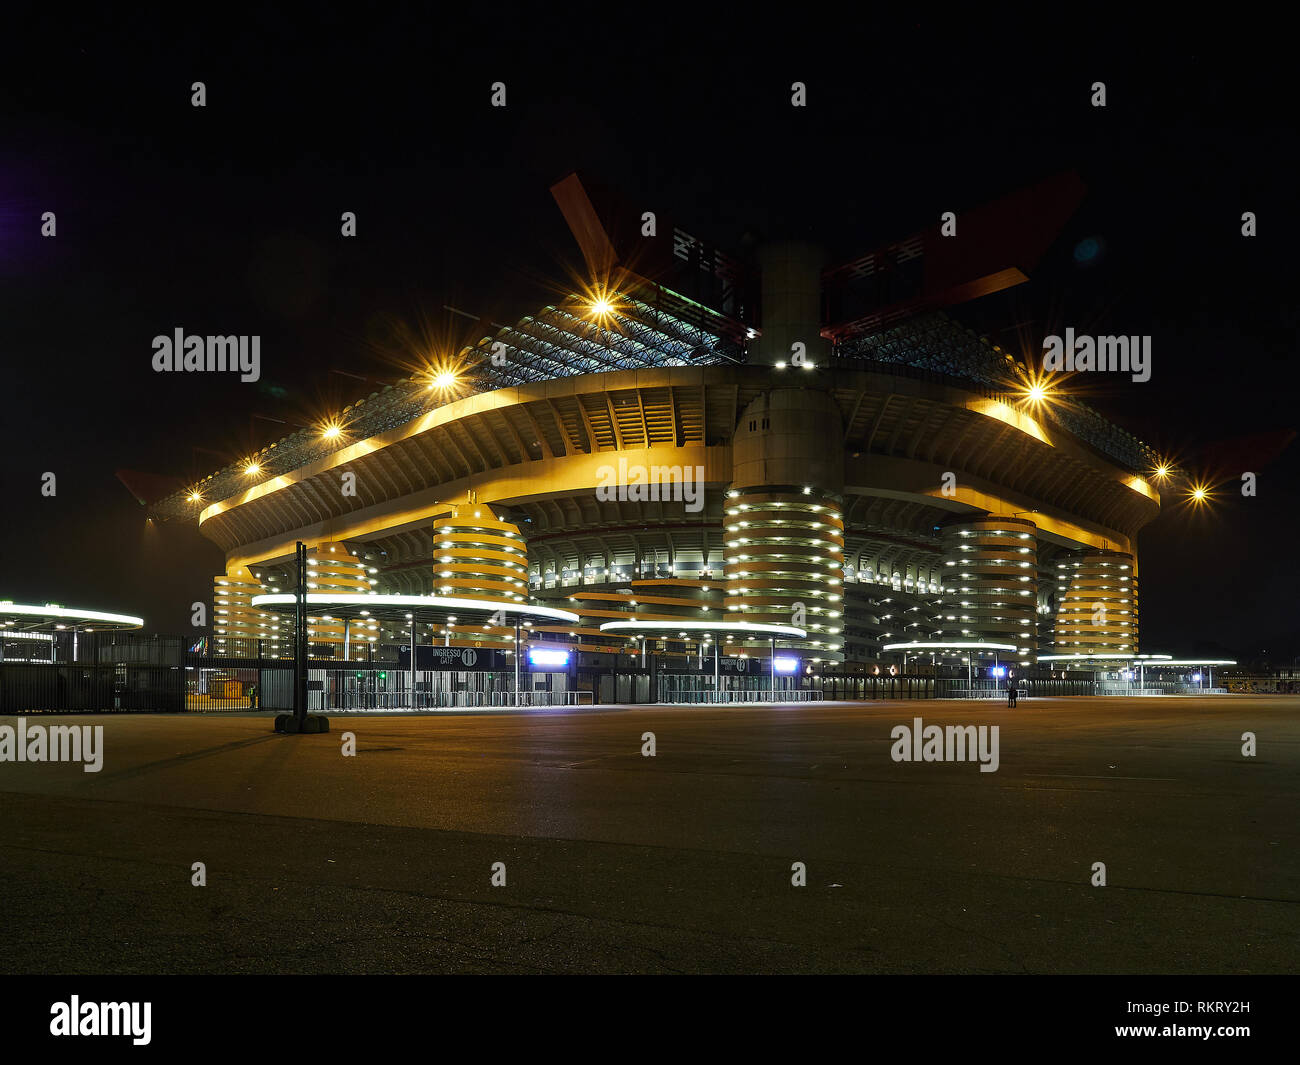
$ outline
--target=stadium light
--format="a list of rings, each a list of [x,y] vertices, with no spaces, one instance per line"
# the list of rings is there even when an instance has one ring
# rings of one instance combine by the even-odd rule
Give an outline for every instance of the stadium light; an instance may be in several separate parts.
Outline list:
[[[1035,407],[1052,402],[1058,397],[1054,388],[1049,374],[1036,372],[1031,370],[1027,379],[1018,390],[1023,401]]]

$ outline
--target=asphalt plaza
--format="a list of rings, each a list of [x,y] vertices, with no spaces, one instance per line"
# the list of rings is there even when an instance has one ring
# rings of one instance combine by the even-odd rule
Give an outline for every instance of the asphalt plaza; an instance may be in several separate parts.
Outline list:
[[[714,708],[653,706],[496,714],[337,715],[327,735],[274,735],[268,714],[59,716],[58,723],[104,725],[103,769],[87,775],[78,764],[0,763],[0,902],[7,916],[0,968],[10,973],[383,972],[666,972],[1261,973],[1294,971],[1300,945],[1300,700],[1284,696],[1028,699],[1018,707],[941,701]],[[890,729],[920,716],[934,725],[999,725],[1000,768],[984,775],[970,763],[892,761]],[[792,887],[792,863],[806,864],[807,887]],[[207,887],[191,887],[193,863],[205,863]],[[1242,733],[1257,735],[1257,755],[1242,756]],[[1095,862],[1106,863],[1107,886],[1091,886]],[[644,733],[655,733],[656,757],[642,756]],[[341,755],[346,732],[355,734],[356,757]],[[506,886],[491,885],[496,862],[505,863]]]

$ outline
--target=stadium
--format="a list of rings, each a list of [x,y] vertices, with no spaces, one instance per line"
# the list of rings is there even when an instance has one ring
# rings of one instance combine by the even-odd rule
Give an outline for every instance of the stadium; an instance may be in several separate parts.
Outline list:
[[[214,575],[211,655],[268,659],[291,653],[297,544],[306,544],[307,634],[323,707],[441,705],[518,690],[522,656],[534,687],[574,701],[708,700],[737,689],[867,696],[898,671],[930,676],[1002,660],[1030,674],[1070,659],[1123,663],[1140,655],[1138,532],[1160,512],[1154,451],[960,321],[960,304],[1022,283],[1083,196],[1077,179],[1067,174],[962,215],[958,240],[935,227],[842,263],[809,242],[765,242],[744,260],[709,246],[675,225],[623,210],[576,173],[552,187],[590,277],[514,324],[486,326],[459,351],[429,354],[427,371],[359,399],[325,426],[301,430],[148,506],[156,522],[192,522],[226,553],[225,571]]]

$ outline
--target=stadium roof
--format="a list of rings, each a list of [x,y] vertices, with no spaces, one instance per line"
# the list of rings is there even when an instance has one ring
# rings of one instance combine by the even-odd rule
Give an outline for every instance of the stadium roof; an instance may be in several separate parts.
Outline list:
[[[744,349],[728,336],[732,321],[656,285],[648,294],[610,296],[607,310],[595,314],[588,299],[576,295],[495,331],[459,353],[462,372],[454,386],[442,390],[426,377],[415,377],[372,393],[340,413],[350,441],[366,439],[406,424],[443,403],[469,395],[534,382],[592,373],[678,366],[700,366],[744,362]],[[341,444],[313,429],[301,429],[180,491],[173,492],[151,505],[150,514],[161,519],[196,518],[201,508],[194,492],[205,502],[227,498],[245,487],[244,471],[250,458],[280,475],[300,468],[338,449]]]
[[[963,327],[941,311],[931,311],[870,334],[851,338],[836,346],[837,363],[860,368],[898,372],[917,370],[955,379],[955,383],[973,383],[999,392],[1026,387],[1031,383],[1023,365],[997,345]],[[1145,472],[1159,465],[1158,455],[1146,444],[1108,421],[1101,414],[1075,398],[1058,396],[1039,413],[1110,458],[1135,472]]]
[[[442,389],[425,375],[387,386],[345,409],[339,416],[349,442],[367,439],[410,422],[447,402],[477,393],[577,375],[654,368],[745,363],[745,348],[730,336],[734,322],[657,285],[633,295],[615,294],[598,313],[589,298],[576,295],[495,331],[459,352],[462,371],[454,384]],[[1029,383],[1024,366],[996,345],[960,325],[942,311],[928,311],[870,334],[851,337],[837,344],[831,366],[943,381],[1008,398]],[[290,473],[337,451],[344,444],[313,429],[302,429],[152,504],[150,514],[161,519],[196,518],[205,503],[229,498],[247,487],[245,468],[250,458],[274,476]],[[1076,399],[1059,397],[1039,412],[1104,456],[1135,472],[1146,472],[1159,463],[1152,449]]]
[[[465,617],[474,622],[490,621],[496,615],[511,621],[559,621],[577,623],[580,615],[571,611],[533,603],[458,597],[370,593],[333,593],[307,592],[305,605],[318,611],[327,609],[342,617],[369,616],[385,620],[425,620],[431,616],[441,622],[451,617]],[[296,606],[296,596],[291,593],[268,593],[252,597],[251,606],[291,614]]]

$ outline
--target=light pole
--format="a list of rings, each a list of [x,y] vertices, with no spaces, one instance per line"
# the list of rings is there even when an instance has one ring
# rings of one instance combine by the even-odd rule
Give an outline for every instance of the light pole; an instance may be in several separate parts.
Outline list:
[[[514,681],[516,706],[521,706],[520,677],[521,638],[520,625],[520,620],[517,615],[515,626],[514,655]]]
[[[303,727],[307,712],[307,609],[306,605],[307,571],[307,551],[304,542],[297,541],[295,556],[297,584],[295,598],[295,712],[299,732]]]
[[[770,687],[772,694],[772,701],[775,702],[775,694],[776,690],[775,679],[775,669],[776,641],[774,635],[770,642],[770,660],[769,658]]]
[[[719,689],[720,679],[720,668],[719,649],[720,637],[715,636],[714,641],[714,662],[715,702],[721,702]]]
[[[410,629],[411,657],[410,662],[410,684],[412,709],[417,709],[416,698],[416,638],[417,632],[415,616],[412,614]]]

